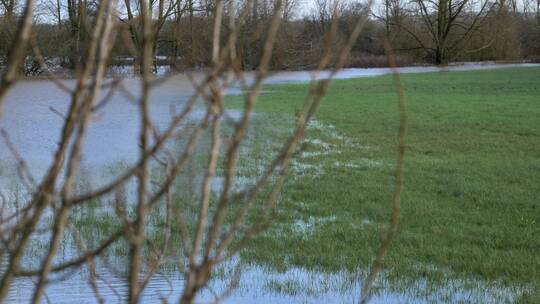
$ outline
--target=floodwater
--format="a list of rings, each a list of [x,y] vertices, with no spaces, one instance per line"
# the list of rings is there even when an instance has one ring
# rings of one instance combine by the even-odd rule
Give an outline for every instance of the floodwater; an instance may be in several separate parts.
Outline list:
[[[18,83],[8,94],[3,115],[0,119],[0,128],[6,131],[17,149],[37,178],[43,174],[51,160],[59,139],[64,114],[69,106],[70,96],[50,81],[42,80],[26,80]],[[275,303],[309,303],[313,302],[336,303],[354,303],[358,301],[360,286],[356,275],[348,272],[326,273],[296,268],[281,272],[256,265],[243,267],[239,286],[225,302],[238,303],[270,302]],[[122,82],[128,94],[116,91],[110,101],[100,108],[93,117],[83,152],[83,165],[85,172],[99,177],[92,186],[96,186],[107,181],[102,174],[121,164],[128,166],[138,158],[139,106],[127,96],[139,94],[140,79],[128,76]],[[516,292],[481,282],[475,282],[478,286],[467,289],[463,282],[451,282],[426,296],[419,297],[416,291],[387,291],[376,293],[373,303],[477,302],[492,303],[512,301]],[[178,113],[193,93],[191,82],[186,75],[169,76],[153,90],[150,100],[152,121],[159,130],[167,126],[173,114]],[[52,303],[70,303],[76,298],[78,303],[95,303],[96,299],[88,281],[88,269],[83,269],[50,285],[46,293]],[[182,289],[183,279],[181,273],[173,272],[159,274],[151,281],[143,297],[144,302],[157,302],[164,298],[176,303]],[[125,278],[109,271],[105,265],[97,265],[102,280],[97,281],[106,302],[120,302],[127,289]],[[488,69],[508,67],[540,66],[536,64],[511,64],[501,65],[473,63],[442,68],[434,67],[406,67],[397,69],[401,73],[413,73]],[[5,189],[7,184],[12,181],[15,158],[2,142],[0,152],[0,185]],[[310,81],[314,76],[313,72],[276,72],[267,78],[266,83],[272,84]],[[27,302],[31,296],[34,284],[33,279],[17,279],[8,298],[12,302]],[[391,73],[389,68],[345,69],[337,74],[337,79],[376,76]],[[199,298],[211,302],[214,298],[214,293],[225,290],[228,283],[227,278],[215,278],[211,285],[213,291],[205,290]],[[67,87],[74,87],[74,80],[62,80]],[[203,111],[195,109],[192,118],[199,117]],[[227,92],[233,94],[241,92],[236,86]],[[316,78],[328,77],[328,72],[321,72]],[[37,262],[35,258],[26,262],[29,266]],[[454,290],[453,295],[448,295],[448,290]],[[201,79],[201,75],[195,74],[195,79]],[[418,290],[423,289],[423,284],[419,283]],[[247,74],[248,81],[253,77]],[[231,112],[233,117],[239,113]],[[230,270],[234,266],[226,265]]]
[[[0,119],[0,128],[6,130],[19,152],[38,176],[51,160],[60,136],[60,129],[63,122],[63,115],[69,106],[70,96],[52,82],[44,80],[26,80],[18,83],[8,94],[3,115]],[[85,165],[93,168],[113,165],[119,162],[132,163],[138,155],[139,107],[121,91],[117,90],[109,102],[99,109],[93,118],[83,153],[83,160]],[[185,75],[170,76],[152,91],[150,107],[152,120],[158,129],[165,127],[170,120],[173,113],[181,110],[184,103],[193,93],[191,82]],[[409,67],[398,68],[399,73],[414,73],[489,69],[509,67],[517,67],[540,66],[539,64],[476,64],[472,63],[441,68],[429,66]],[[272,73],[264,82],[272,84],[309,81],[316,75],[308,71],[288,71]],[[390,68],[373,68],[371,69],[344,69],[336,75],[336,79],[377,76],[392,73]],[[133,77],[122,80],[125,90],[134,96],[138,96],[140,81]],[[0,169],[13,159],[9,149],[0,149]],[[324,71],[315,77],[322,78],[328,77],[328,72]],[[68,80],[63,82],[68,86],[73,87],[75,82]],[[228,93],[240,93],[239,89],[234,87]],[[248,82],[252,75],[247,73]],[[196,110],[193,115],[202,114]],[[195,78],[202,78],[196,74]]]
[[[277,303],[281,304],[294,303],[358,303],[360,298],[361,282],[353,273],[344,271],[333,273],[325,273],[293,267],[283,272],[278,272],[263,266],[244,266],[240,276],[237,288],[221,302],[226,303]],[[513,303],[516,299],[515,290],[481,282],[451,281],[443,285],[430,286],[428,282],[419,282],[415,288],[392,291],[383,289],[375,292],[370,303]],[[49,286],[47,290],[47,297],[54,303],[72,303],[76,299],[77,303],[97,303],[97,298],[90,286],[88,270],[83,269],[74,275]],[[183,285],[183,277],[178,273],[160,273],[151,280],[142,296],[142,303],[160,303],[166,300],[170,303],[177,303],[180,297]],[[107,303],[122,303],[126,301],[127,285],[126,279],[110,272],[106,267],[98,268],[100,279],[96,281],[100,292],[99,296]],[[220,277],[211,281],[208,288],[200,292],[197,303],[212,303],[229,288],[230,278]],[[14,303],[30,302],[34,285],[31,279],[17,279],[13,285],[8,301]]]

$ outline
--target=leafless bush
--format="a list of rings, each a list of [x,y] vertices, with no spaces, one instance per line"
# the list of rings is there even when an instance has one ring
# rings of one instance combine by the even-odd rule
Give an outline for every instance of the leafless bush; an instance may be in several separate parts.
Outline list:
[[[288,175],[292,159],[311,119],[315,115],[333,76],[346,62],[351,49],[361,31],[365,18],[358,20],[346,41],[336,51],[335,46],[338,19],[332,16],[324,39],[325,43],[317,69],[331,69],[330,78],[313,81],[302,109],[298,114],[293,131],[253,185],[240,189],[235,186],[240,152],[248,134],[262,84],[267,75],[279,27],[283,17],[281,1],[275,1],[267,28],[256,71],[250,79],[239,69],[242,58],[238,57],[237,46],[244,10],[237,17],[223,14],[225,10],[233,11],[234,2],[217,0],[213,8],[212,68],[201,80],[193,78],[194,94],[164,129],[158,131],[150,115],[150,93],[163,80],[153,75],[156,29],[149,3],[141,0],[137,3],[140,13],[129,22],[140,22],[139,43],[134,49],[141,65],[140,96],[130,98],[139,106],[139,156],[135,165],[128,168],[115,179],[96,189],[78,190],[77,179],[81,172],[81,154],[95,110],[112,98],[109,94],[103,94],[105,86],[122,90],[122,80],[109,81],[105,78],[114,40],[125,37],[118,23],[116,0],[102,0],[98,2],[85,53],[79,66],[75,89],[67,88],[51,74],[50,79],[71,95],[71,102],[67,114],[57,113],[64,118],[59,144],[43,178],[37,181],[15,147],[10,143],[9,134],[4,134],[4,141],[17,159],[19,179],[26,185],[28,199],[17,208],[2,208],[0,228],[1,254],[7,261],[0,285],[0,301],[5,300],[15,279],[19,277],[34,277],[37,284],[33,292],[33,302],[41,302],[53,275],[72,271],[86,266],[90,271],[90,282],[99,302],[103,302],[97,282],[96,261],[107,263],[106,251],[115,246],[127,246],[128,266],[125,274],[129,287],[127,302],[139,303],[143,291],[162,265],[172,260],[185,277],[180,303],[192,303],[200,290],[206,287],[216,266],[234,257],[253,237],[272,223],[278,197]],[[27,0],[16,38],[11,47],[9,64],[3,75],[0,90],[0,106],[4,104],[5,95],[21,76],[19,66],[23,60],[31,37],[33,0]],[[100,241],[88,242],[73,221],[73,213],[86,205],[116,214],[114,226]],[[184,205],[175,204],[181,194],[174,186],[179,176],[193,174],[192,163],[199,165],[200,182],[188,190],[191,199]],[[234,85],[240,85],[244,93],[244,107],[237,119],[231,119],[224,102],[225,90]],[[43,258],[37,268],[31,268],[22,261],[30,249],[31,240],[42,235],[49,232],[50,244],[41,250]],[[165,208],[166,230],[159,241],[150,234],[150,216],[161,209]],[[74,240],[79,253],[67,261],[55,262],[66,235]],[[133,201],[124,194],[127,186],[133,182],[138,186]],[[32,45],[33,54],[42,68],[47,69],[38,48]],[[218,176],[224,180],[221,189],[215,194],[211,185]],[[169,143],[180,138],[183,144],[180,150],[169,150]],[[191,116],[195,109],[203,109],[204,115],[196,120]],[[201,143],[205,139],[209,144],[201,153]],[[2,196],[3,207],[12,202]],[[202,162],[195,159],[195,153],[204,156]]]

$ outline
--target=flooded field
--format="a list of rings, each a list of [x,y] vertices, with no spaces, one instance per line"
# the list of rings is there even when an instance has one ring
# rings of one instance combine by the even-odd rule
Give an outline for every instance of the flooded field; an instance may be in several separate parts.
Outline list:
[[[281,272],[259,266],[244,265],[237,287],[228,297],[223,299],[223,303],[350,303],[357,303],[360,298],[361,283],[356,274],[347,272],[330,273],[294,268]],[[477,281],[452,281],[445,285],[436,285],[425,282],[418,282],[415,288],[391,289],[389,284],[374,294],[371,303],[513,303],[522,291],[502,287],[496,284],[488,284]],[[47,295],[52,303],[73,303],[73,298],[77,298],[77,303],[96,303],[98,298],[88,282],[89,273],[84,270],[66,277],[60,278],[59,282],[51,285],[47,290]],[[173,303],[179,299],[183,284],[183,276],[177,273],[160,273],[150,281],[142,298],[143,302],[162,302],[166,300]],[[111,273],[108,267],[97,268],[101,276],[98,282],[100,292],[99,297],[107,303],[121,303],[125,301],[124,295],[127,291],[127,281],[119,275]],[[209,288],[199,295],[199,303],[214,302],[221,294],[229,289],[231,278],[235,269],[225,267],[218,269],[218,277],[211,282]],[[34,284],[30,279],[20,279],[14,282],[9,302],[18,303],[30,301]]]
[[[282,268],[256,263],[239,255],[218,269],[209,287],[198,297],[201,302],[212,302],[221,294],[228,291],[231,280],[238,279],[238,286],[232,289],[224,303],[355,303],[359,300],[362,279],[367,269],[329,271],[293,266]],[[36,178],[40,179],[52,159],[70,98],[68,94],[51,82],[43,80],[26,80],[18,83],[9,93],[0,126],[6,132]],[[116,90],[108,102],[100,106],[93,118],[83,153],[83,170],[79,177],[80,192],[102,186],[120,174],[137,160],[138,152],[139,109],[131,97],[138,96],[139,79],[127,78],[121,81],[123,88]],[[520,297],[526,287],[512,287],[501,283],[474,278],[457,279],[450,275],[446,283],[431,283],[428,278],[400,285],[395,278],[385,278],[373,297],[373,303],[510,303]],[[339,159],[339,155],[373,148],[364,144],[361,139],[348,137],[340,133],[334,125],[315,120],[310,125],[310,133],[303,143],[309,147],[293,163],[292,181],[308,179],[313,183],[327,172],[338,170],[385,170],[393,165],[385,160],[364,157],[351,161]],[[104,259],[96,263],[97,282],[100,292],[97,296],[88,280],[92,271],[88,267],[72,272],[60,272],[51,278],[52,282],[46,291],[48,301],[55,303],[72,303],[75,297],[79,303],[94,303],[102,299],[107,303],[124,302],[128,284],[126,278],[126,250],[121,243],[109,250]],[[292,125],[294,112],[285,118],[256,113],[254,126],[240,160],[237,187],[253,183],[277,151]],[[174,114],[180,111],[193,92],[190,80],[184,74],[169,77],[153,90],[150,106],[151,120],[159,130],[167,126]],[[98,244],[102,237],[114,231],[117,227],[109,217],[113,210],[113,197],[106,197],[94,205],[74,210],[73,222],[89,244]],[[183,278],[174,256],[170,256],[149,283],[143,296],[143,302],[177,301],[183,288]],[[16,180],[16,162],[10,150],[3,147],[0,151],[0,178],[3,195],[22,202],[26,196],[23,188]],[[299,216],[290,226],[272,228],[276,235],[296,234],[301,238],[338,220],[335,216],[303,217]],[[474,70],[536,65],[481,65],[471,64],[444,68],[428,67],[399,68],[401,73]],[[35,284],[33,277],[16,279],[9,296],[9,301],[14,303],[30,301]],[[40,249],[46,246],[50,232],[45,231],[32,241],[30,253],[24,257],[23,265],[29,269],[38,267],[41,260]],[[274,84],[309,81],[313,75],[308,72],[279,72],[270,76],[265,83]],[[391,73],[390,69],[345,69],[336,76],[341,79],[376,76]],[[169,233],[164,223],[165,209],[159,208],[151,216],[150,235],[160,236]],[[57,258],[61,262],[76,257],[78,247],[73,238],[66,237]],[[190,189],[200,186],[201,176],[195,173],[197,166],[194,162],[191,174],[177,181],[179,189]],[[377,230],[383,226],[367,217],[358,227],[371,226]],[[221,191],[223,179],[218,177],[211,187],[216,192]],[[125,194],[128,200],[135,185],[129,183]],[[241,110],[228,110],[228,115],[234,120]],[[293,198],[285,198],[300,208],[308,208]],[[233,95],[241,93],[239,87],[232,87],[228,93]],[[198,118],[204,113],[195,109],[190,119]],[[185,142],[179,141],[170,146],[171,151]],[[63,80],[66,86],[73,86],[72,80]],[[208,149],[207,144],[199,148],[201,152]],[[0,269],[4,269],[6,262],[3,258]],[[324,78],[328,72],[323,72],[317,77]],[[442,273],[451,272],[435,269]]]
[[[0,128],[6,130],[21,154],[31,167],[43,170],[43,166],[50,161],[60,134],[60,128],[71,97],[52,82],[44,80],[27,80],[20,82],[12,89],[7,98],[4,115],[0,121]],[[137,130],[139,130],[138,107],[130,98],[138,94],[140,82],[137,78],[127,78],[122,80],[123,88],[114,90],[114,96],[105,104],[99,108],[93,119],[83,155],[83,161],[94,169],[123,162],[131,163],[137,155]],[[184,75],[168,76],[169,77],[154,89],[151,97],[150,110],[153,123],[159,128],[167,125],[173,114],[179,112],[186,101],[194,92],[189,78]],[[491,69],[513,67],[523,67],[538,66],[538,64],[465,64],[443,68],[427,66],[398,68],[399,73],[413,73]],[[314,75],[310,72],[275,72],[266,79],[264,83],[273,84],[310,81]],[[389,68],[373,68],[371,69],[344,69],[336,75],[335,79],[343,79],[359,77],[371,77],[392,73]],[[12,158],[8,149],[1,149],[0,153],[1,165]],[[240,94],[239,87],[233,87],[229,90],[229,94]],[[315,76],[320,79],[328,76],[328,71]],[[72,87],[74,82],[66,79],[65,84]],[[194,74],[195,79],[200,79],[202,75]],[[247,79],[252,76],[248,72]],[[106,90],[103,95],[109,94]]]

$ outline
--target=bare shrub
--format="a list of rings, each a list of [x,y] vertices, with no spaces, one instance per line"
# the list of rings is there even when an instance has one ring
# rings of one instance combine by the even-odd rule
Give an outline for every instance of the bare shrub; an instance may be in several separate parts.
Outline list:
[[[239,189],[237,181],[241,150],[246,141],[263,81],[267,75],[283,14],[282,2],[277,0],[271,8],[256,71],[250,78],[242,71],[237,49],[238,39],[247,10],[239,10],[239,15],[223,13],[235,11],[233,1],[216,1],[212,7],[212,33],[211,68],[201,79],[192,78],[194,93],[166,127],[158,130],[150,115],[150,94],[164,79],[156,77],[153,72],[157,33],[151,6],[144,0],[137,2],[139,14],[130,18],[130,34],[138,36],[134,50],[141,65],[140,94],[130,99],[139,106],[139,155],[135,165],[124,169],[118,177],[101,187],[81,189],[77,179],[81,174],[82,151],[95,111],[111,98],[111,94],[104,94],[104,87],[122,90],[122,79],[110,81],[106,78],[107,68],[115,40],[127,37],[118,24],[116,0],[100,0],[97,4],[86,43],[85,53],[81,56],[74,90],[66,87],[51,74],[49,78],[72,97],[66,114],[58,113],[64,119],[59,144],[43,178],[37,181],[15,147],[10,150],[17,159],[19,178],[26,185],[27,199],[15,208],[5,207],[15,203],[4,197],[0,227],[1,255],[7,261],[0,285],[0,301],[5,300],[15,279],[19,277],[33,277],[37,283],[33,293],[33,302],[41,302],[52,276],[87,267],[90,271],[90,282],[97,300],[101,302],[96,265],[98,261],[107,265],[107,251],[113,248],[127,248],[126,272],[118,271],[128,280],[127,302],[138,303],[149,282],[163,265],[173,263],[185,276],[180,303],[192,303],[200,290],[206,287],[216,267],[234,257],[257,234],[271,225],[280,193],[290,169],[291,162],[306,131],[306,127],[317,111],[333,77],[346,62],[350,51],[362,29],[365,17],[359,18],[346,40],[337,48],[335,43],[338,24],[335,12],[330,18],[317,70],[330,69],[330,78],[314,79],[291,133],[252,184]],[[24,59],[31,35],[33,0],[27,0],[16,38],[12,45],[7,68],[3,75],[0,90],[0,106],[10,89],[20,77],[19,65]],[[74,214],[81,211],[88,206],[87,212],[102,212],[110,222],[102,231],[103,236],[93,240],[85,235]],[[227,89],[238,84],[243,90],[244,107],[237,118],[232,118],[226,106],[224,96]],[[41,261],[35,269],[25,264],[22,258],[32,250],[31,240],[42,237],[49,238],[49,243],[40,250]],[[76,245],[77,253],[67,260],[56,261],[65,238],[71,238]],[[184,189],[175,188],[177,180],[186,177],[194,181],[191,187]],[[152,220],[157,220],[165,227],[159,235],[152,234]],[[33,54],[42,68],[47,69],[36,45],[32,45]],[[134,198],[125,194],[129,184],[136,184]],[[218,177],[223,181],[218,191],[211,187]],[[195,109],[202,110],[203,116],[193,119]],[[170,143],[181,143],[179,149],[170,149]],[[3,137],[9,147],[9,133]]]

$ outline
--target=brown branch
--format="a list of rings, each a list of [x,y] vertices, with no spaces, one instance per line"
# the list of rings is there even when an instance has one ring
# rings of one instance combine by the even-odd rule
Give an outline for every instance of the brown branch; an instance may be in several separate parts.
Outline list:
[[[398,136],[399,142],[397,160],[395,172],[394,195],[394,201],[390,224],[390,226],[378,250],[369,275],[364,282],[360,302],[362,304],[367,303],[370,299],[372,286],[384,266],[384,258],[392,241],[398,230],[401,206],[401,199],[403,183],[403,168],[406,145],[407,120],[405,91],[399,74],[396,67],[395,56],[388,41],[387,40],[385,47],[390,65],[393,71],[393,76],[395,89],[398,95],[399,107],[399,127]]]

